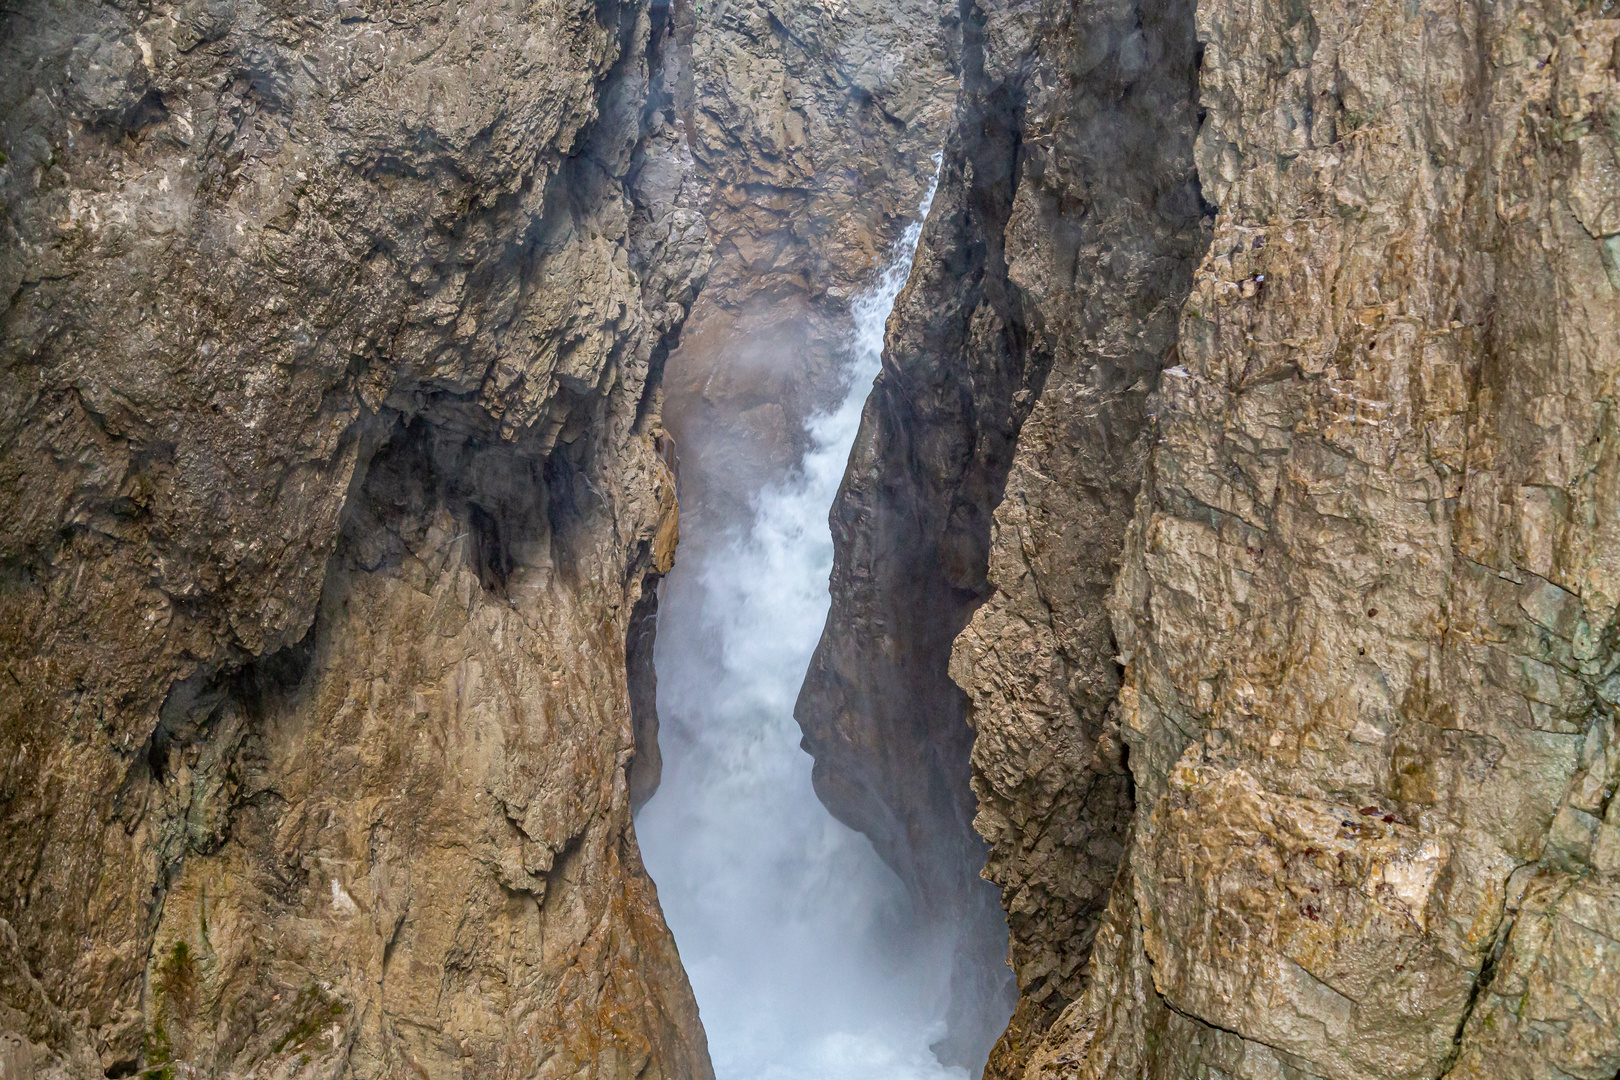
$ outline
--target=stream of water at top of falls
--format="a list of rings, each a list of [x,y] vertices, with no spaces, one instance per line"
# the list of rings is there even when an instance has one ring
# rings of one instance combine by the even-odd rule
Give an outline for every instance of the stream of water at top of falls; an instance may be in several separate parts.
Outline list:
[[[853,330],[843,355],[848,389],[837,407],[807,422],[809,450],[786,478],[753,494],[751,522],[717,536],[684,535],[681,556],[663,586],[655,651],[664,771],[660,789],[636,818],[640,845],[696,995],[718,1080],[966,1080],[965,1070],[943,1068],[928,1047],[943,1035],[952,941],[912,916],[903,886],[864,837],[834,820],[811,790],[811,758],[801,750],[793,706],[829,607],[828,582],[834,554],[827,518],[859,426],[864,401],[880,366],[886,320],[907,278],[934,192],[931,186],[916,220],[904,231],[881,273],[851,304]]]

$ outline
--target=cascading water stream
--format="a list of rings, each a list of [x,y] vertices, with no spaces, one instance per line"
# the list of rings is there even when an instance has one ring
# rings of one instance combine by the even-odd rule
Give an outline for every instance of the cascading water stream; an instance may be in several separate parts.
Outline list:
[[[801,751],[793,706],[829,607],[828,584],[833,552],[827,517],[858,428],[864,400],[880,365],[886,319],[908,274],[933,193],[932,187],[877,280],[851,303],[854,328],[846,353],[847,391],[839,406],[807,423],[810,449],[787,478],[756,493],[751,523],[720,536],[688,535],[662,595],[655,657],[664,762],[663,784],[636,819],[642,850],[696,993],[719,1080],[963,1080],[965,1071],[941,1067],[928,1046],[942,1035],[952,942],[912,917],[903,887],[864,838],[835,821],[812,793],[810,757]]]

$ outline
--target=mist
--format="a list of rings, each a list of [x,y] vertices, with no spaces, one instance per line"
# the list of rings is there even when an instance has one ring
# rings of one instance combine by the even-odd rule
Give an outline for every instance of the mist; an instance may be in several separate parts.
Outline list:
[[[744,521],[684,523],[679,559],[662,587],[655,652],[664,772],[661,787],[636,818],[641,848],[695,991],[718,1080],[964,1080],[967,1071],[942,1067],[928,1047],[943,1036],[954,931],[915,917],[902,884],[864,837],[834,820],[811,790],[811,758],[801,750],[793,706],[829,607],[828,580],[834,554],[826,515],[841,480],[871,382],[879,370],[885,322],[908,273],[933,192],[931,188],[882,271],[851,303],[853,330],[843,353],[845,391],[839,404],[805,423],[806,452],[785,478],[750,493]]]

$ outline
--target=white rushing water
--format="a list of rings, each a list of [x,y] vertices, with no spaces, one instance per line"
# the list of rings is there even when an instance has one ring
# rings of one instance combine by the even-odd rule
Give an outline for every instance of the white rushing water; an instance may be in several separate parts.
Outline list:
[[[755,494],[751,524],[724,536],[688,536],[662,594],[655,656],[664,766],[661,788],[636,818],[642,850],[696,993],[718,1080],[966,1080],[965,1070],[942,1068],[928,1048],[943,1032],[951,946],[912,919],[902,885],[863,837],[835,821],[817,799],[792,708],[829,608],[828,583],[833,553],[827,517],[843,473],[870,385],[879,370],[886,319],[907,277],[933,193],[932,187],[878,279],[852,302],[854,329],[846,354],[848,392],[836,409],[809,422],[810,449],[786,479]]]

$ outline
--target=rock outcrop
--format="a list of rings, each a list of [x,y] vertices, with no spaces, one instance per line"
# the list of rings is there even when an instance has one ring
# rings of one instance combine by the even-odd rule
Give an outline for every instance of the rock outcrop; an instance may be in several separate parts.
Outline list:
[[[948,670],[966,695],[979,819],[1011,923],[1021,1005],[986,1075],[1039,1077],[1612,1077],[1620,1064],[1616,720],[1612,386],[1620,360],[1617,181],[1620,22],[1582,3],[1198,3],[967,5],[961,128],[839,507],[835,612],[806,695],[847,798],[894,847],[925,860],[941,813],[905,774],[962,767],[938,758],[964,712],[940,678],[942,642],[959,628]]]
[[[885,359],[835,512],[834,608],[798,707],[824,795],[940,903],[983,903],[977,875],[986,851],[970,828],[975,814],[989,845],[988,874],[1004,893],[1021,1004],[991,1070],[1009,1076],[1040,1032],[1079,992],[1083,962],[1120,855],[1130,813],[1129,783],[1111,709],[1117,680],[1103,599],[1114,574],[1141,473],[1147,396],[1175,338],[1176,314],[1208,235],[1193,173],[1196,57],[1190,4],[1089,3],[1070,6],[989,5],[964,20],[964,88],[937,200],[912,279],[896,308]],[[951,645],[985,599],[953,662]],[[986,940],[979,948],[999,959],[1004,943]],[[1001,505],[992,556],[992,511]]]
[[[1156,443],[1111,609],[1125,671],[1120,715],[1138,791],[1132,843],[1086,989],[1030,1076],[1181,1077],[1202,1069],[1236,1077],[1611,1077],[1620,1066],[1620,821],[1614,808],[1616,640],[1615,432],[1608,405],[1620,364],[1620,277],[1613,260],[1620,24],[1586,4],[1314,4],[1272,9],[1202,0],[1198,28],[1206,50],[1198,173],[1220,217],[1181,321],[1180,363],[1161,382]]]
[[[709,259],[700,209],[669,176],[682,140],[642,114],[669,35],[667,11],[632,3],[263,5],[247,0],[120,5],[43,0],[9,8],[0,45],[0,182],[3,186],[0,596],[0,1021],[6,1075],[493,1075],[701,1078],[710,1074],[695,1008],[631,833],[632,701],[624,661],[640,600],[674,549],[674,482],[661,453],[656,374]]]

